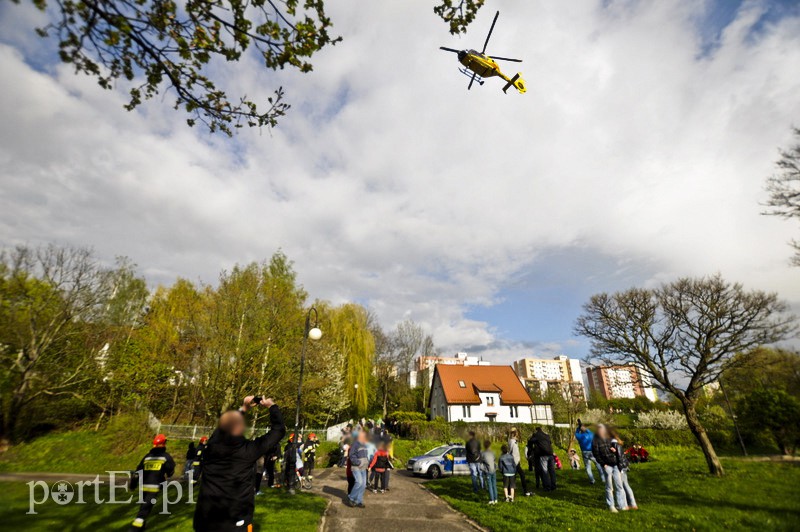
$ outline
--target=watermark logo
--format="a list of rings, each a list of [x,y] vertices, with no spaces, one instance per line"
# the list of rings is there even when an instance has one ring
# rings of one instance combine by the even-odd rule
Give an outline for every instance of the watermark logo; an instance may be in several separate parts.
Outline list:
[[[68,504],[74,499],[75,491],[71,483],[61,480],[53,484],[50,490],[51,497],[57,504],[62,505]]]
[[[52,501],[61,506],[72,504],[86,504],[90,502],[97,504],[141,504],[146,501],[155,506],[160,498],[161,514],[170,514],[169,507],[178,503],[195,504],[193,483],[184,484],[175,480],[163,482],[156,486],[145,486],[140,483],[137,489],[129,489],[131,473],[127,471],[108,471],[106,479],[101,479],[99,475],[91,480],[78,481],[73,484],[65,480],[59,480],[49,484],[40,480],[27,482],[29,489],[29,502],[28,515],[37,515],[37,507]]]

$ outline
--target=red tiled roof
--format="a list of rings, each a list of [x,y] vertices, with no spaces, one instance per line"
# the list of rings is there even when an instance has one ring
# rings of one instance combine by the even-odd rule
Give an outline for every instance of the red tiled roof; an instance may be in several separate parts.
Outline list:
[[[511,366],[461,366],[437,364],[434,369],[442,384],[447,404],[480,404],[479,392],[499,392],[501,404],[512,405],[532,405],[533,403],[524,387]],[[460,381],[464,382],[465,386],[461,388]]]

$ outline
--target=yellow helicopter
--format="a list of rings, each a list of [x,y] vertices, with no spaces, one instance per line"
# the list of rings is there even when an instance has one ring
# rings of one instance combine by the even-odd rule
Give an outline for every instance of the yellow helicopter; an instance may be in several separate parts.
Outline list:
[[[499,15],[499,10],[495,16],[481,52],[472,49],[466,50],[458,50],[446,47],[440,47],[440,49],[456,53],[459,61],[465,67],[458,70],[462,73],[471,78],[467,89],[471,89],[473,83],[477,80],[481,86],[484,82],[483,78],[498,76],[507,82],[503,89],[504,94],[512,85],[521,93],[525,93],[527,89],[524,81],[519,73],[510,78],[501,71],[499,66],[496,60],[515,62],[522,62],[521,60],[496,56],[491,56],[484,54]]]

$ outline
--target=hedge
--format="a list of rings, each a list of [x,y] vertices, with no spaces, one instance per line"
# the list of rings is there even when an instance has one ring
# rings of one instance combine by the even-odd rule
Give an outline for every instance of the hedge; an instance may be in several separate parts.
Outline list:
[[[490,439],[494,441],[504,441],[510,429],[515,426],[518,430],[520,443],[526,442],[535,429],[536,425],[485,422],[469,423],[461,421],[449,423],[439,419],[432,421],[413,421],[402,424],[399,436],[412,439],[445,442],[466,441],[469,431],[474,431],[480,439]],[[663,445],[676,446],[697,446],[697,440],[689,430],[673,430],[646,428],[622,428],[617,430],[625,443],[639,443],[645,446]],[[709,437],[717,450],[732,450],[736,448],[735,436],[728,430],[709,430]],[[555,446],[565,449],[571,440],[571,432],[567,427],[542,426],[550,436]]]

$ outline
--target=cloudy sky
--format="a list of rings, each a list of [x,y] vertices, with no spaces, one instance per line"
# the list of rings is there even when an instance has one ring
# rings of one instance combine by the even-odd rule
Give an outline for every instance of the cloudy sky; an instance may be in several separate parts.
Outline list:
[[[185,115],[171,111],[169,94],[131,113],[123,110],[124,94],[105,90],[55,60],[55,41],[38,39],[31,30],[45,19],[28,5],[0,4],[0,245],[51,242],[92,246],[104,261],[123,254],[132,258],[153,286],[181,277],[213,283],[222,268],[268,257],[280,247],[289,255],[311,297],[357,301],[373,309],[388,328],[406,317],[421,322],[445,353],[466,349],[497,361],[533,354],[586,355],[588,345],[570,332],[582,305],[593,293],[655,284],[684,275],[721,274],[748,287],[776,291],[800,311],[800,271],[787,265],[798,224],[760,215],[764,178],[773,172],[778,147],[791,143],[790,126],[800,124],[800,11],[796,1],[489,1],[465,37],[453,37],[432,12],[433,0],[365,2],[337,0],[328,8],[343,42],[317,55],[313,74],[265,72],[253,57],[223,73],[232,87],[257,98],[282,84],[293,107],[276,130],[244,131],[231,140],[185,127]],[[529,93],[504,95],[496,79],[468,92],[454,55],[439,51],[438,46],[480,48],[496,8],[502,11],[488,53],[520,57]]]

